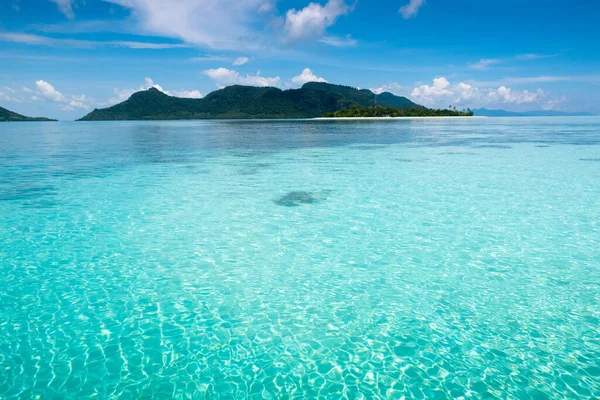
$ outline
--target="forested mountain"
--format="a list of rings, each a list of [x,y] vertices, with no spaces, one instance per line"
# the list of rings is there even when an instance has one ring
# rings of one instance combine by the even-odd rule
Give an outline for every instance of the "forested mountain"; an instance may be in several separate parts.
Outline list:
[[[360,90],[355,88],[325,83],[309,82],[299,89],[282,90],[272,87],[256,87],[233,85],[213,92],[201,99],[173,98],[154,88],[135,93],[126,101],[105,109],[96,109],[81,119],[85,121],[98,120],[151,120],[232,118],[236,119],[281,118],[309,118],[320,117],[325,114],[356,106],[364,107],[377,106],[400,108],[413,108],[419,106],[406,98],[387,93],[377,95],[368,90]]]
[[[54,121],[56,120],[46,118],[36,117],[27,117],[17,113],[8,110],[4,108],[0,107],[0,122],[24,121]]]

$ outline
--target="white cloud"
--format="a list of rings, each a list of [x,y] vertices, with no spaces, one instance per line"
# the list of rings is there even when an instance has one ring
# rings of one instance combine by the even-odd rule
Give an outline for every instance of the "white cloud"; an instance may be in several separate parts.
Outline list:
[[[566,98],[563,94],[562,96],[556,99],[550,100],[545,103],[542,107],[543,110],[554,110],[561,104],[565,101],[566,101]]]
[[[408,19],[414,16],[416,16],[420,8],[424,5],[425,1],[426,0],[410,0],[409,4],[406,5],[401,7],[399,11],[402,15],[404,19]]]
[[[403,88],[401,85],[396,82],[394,82],[389,85],[382,85],[381,87],[377,88],[371,88],[370,90],[374,93],[378,95],[385,92],[389,92],[395,94],[400,94],[400,93]]]
[[[261,13],[267,13],[275,9],[275,4],[272,2],[270,1],[266,1],[260,5],[258,11]]]
[[[443,77],[433,79],[433,86],[424,85],[414,88],[411,94],[414,97],[425,103],[434,103],[437,98],[449,96],[453,95],[453,92],[449,88],[450,84],[448,80]]]
[[[236,66],[240,66],[245,64],[248,63],[249,59],[248,57],[238,57],[233,63],[232,65]]]
[[[89,106],[85,103],[86,99],[86,95],[81,95],[79,96],[73,95],[72,98],[67,105],[62,108],[62,110],[67,111],[72,111],[78,109],[89,110]]]
[[[13,93],[5,89],[0,89],[0,100],[10,102],[19,102],[19,99],[16,98]]]
[[[20,89],[23,89],[21,90],[27,93],[32,93],[33,91],[33,90],[27,87],[24,86]]]
[[[359,43],[349,35],[344,36],[346,37],[329,36],[325,36],[318,40],[317,42],[336,47],[354,47]]]
[[[536,60],[555,57],[558,55],[556,54],[544,54],[532,53],[529,53],[525,54],[521,54],[514,57],[518,60]]]
[[[201,56],[190,58],[190,61],[199,62],[224,61],[230,60],[230,58],[224,56],[220,56],[207,54]]]
[[[502,86],[495,90],[490,90],[487,95],[489,102],[496,103],[512,103],[516,104],[529,103],[533,103],[541,99],[544,95],[544,90],[539,89],[535,92],[529,92],[528,90],[520,91],[513,91],[512,89]]]
[[[51,2],[56,3],[59,9],[67,18],[72,19],[75,17],[73,10],[74,0],[50,0]]]
[[[301,10],[291,9],[286,14],[285,28],[288,39],[292,41],[308,40],[318,38],[324,34],[325,30],[336,22],[337,18],[352,11],[353,7],[348,5],[342,0],[330,0],[323,6],[317,3],[311,3]]]
[[[317,77],[309,68],[305,68],[300,75],[296,76],[291,79],[292,83],[296,85],[300,85],[300,86],[308,82],[326,82],[328,81],[321,77]]]
[[[221,88],[230,85],[236,84],[252,86],[267,87],[267,86],[278,87],[282,86],[280,77],[265,77],[261,76],[259,71],[256,75],[247,75],[244,77],[240,75],[237,71],[221,67],[216,69],[211,69],[203,71],[204,74],[217,83],[217,86]]]
[[[521,61],[533,61],[541,59],[549,58],[557,56],[556,54],[545,54],[530,53],[526,54],[520,54],[512,57],[504,58],[484,58],[477,61],[477,62],[468,64],[470,69],[479,70],[485,70],[489,69],[493,66],[501,64],[518,62]]]
[[[65,96],[54,88],[54,86],[47,82],[43,80],[37,80],[36,83],[37,93],[46,99],[51,101],[58,102],[62,102],[66,101]]]
[[[457,98],[455,102],[460,102],[473,99],[479,95],[478,89],[466,83],[462,82],[457,85],[455,85],[454,90],[454,94]]]
[[[35,82],[36,86],[36,96],[32,96],[30,99],[36,101],[42,99],[58,103],[63,103],[64,105],[61,109],[65,111],[72,111],[78,109],[89,110],[89,99],[87,99],[85,95],[73,95],[67,96],[60,92],[51,84],[43,80],[39,80]]]
[[[262,29],[257,29],[261,24],[265,26],[270,19],[267,14],[269,9],[264,0],[180,0],[176,1],[154,0],[104,0],[131,10],[132,21],[137,24],[136,30],[140,33],[151,34],[180,39],[190,44],[221,49],[237,49],[262,48],[262,42],[267,39]]]
[[[228,68],[219,67],[221,68],[205,70],[203,73],[211,79],[223,85],[228,85],[236,83],[239,78],[239,74],[237,71],[226,69]]]
[[[476,87],[470,84],[462,82],[453,86],[445,77],[435,78],[432,86],[422,85],[414,88],[411,95],[416,101],[429,105],[440,105],[445,106],[448,101],[457,104],[474,104],[478,105],[491,104],[512,104],[516,105],[525,104],[538,103],[546,97],[546,93],[541,89],[531,92],[527,90],[519,91],[514,90],[505,86],[501,86],[497,89]]]
[[[121,47],[133,49],[162,49],[187,48],[191,45],[180,43],[157,43],[126,41],[96,41],[73,39],[60,39],[39,35],[9,32],[0,32],[0,41],[34,45],[61,47],[88,48],[107,47]]]
[[[203,97],[203,96],[199,90],[190,90],[192,91],[184,90],[180,91],[174,90],[173,92],[172,90],[173,96],[183,98],[193,98],[198,99]]]
[[[130,12],[130,16],[127,20],[128,30],[138,35],[157,36],[180,39],[187,44],[206,48],[244,51],[269,49],[290,41],[317,39],[334,23],[338,17],[351,11],[353,6],[345,4],[344,0],[317,0],[326,4],[314,2],[299,10],[293,9],[286,12],[279,12],[276,6],[277,0],[179,0],[175,1],[159,0],[102,0],[108,3],[117,5]],[[74,17],[74,9],[79,3],[83,4],[86,0],[52,0],[69,19]],[[66,46],[69,39],[56,39],[46,38],[45,41],[53,41],[54,45],[60,43]],[[82,40],[77,46],[91,45]],[[125,42],[121,45],[138,48],[131,44]]]
[[[476,62],[477,63],[469,64],[469,68],[476,70],[486,70],[490,68],[491,66],[499,64],[503,61],[499,59],[481,59]]]

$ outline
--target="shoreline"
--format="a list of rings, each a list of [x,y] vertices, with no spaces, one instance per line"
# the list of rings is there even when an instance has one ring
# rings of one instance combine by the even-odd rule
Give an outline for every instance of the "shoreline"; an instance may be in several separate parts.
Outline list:
[[[433,119],[484,119],[490,117],[480,116],[425,116],[421,117],[413,116],[408,117],[319,117],[311,119],[313,120],[410,120]]]

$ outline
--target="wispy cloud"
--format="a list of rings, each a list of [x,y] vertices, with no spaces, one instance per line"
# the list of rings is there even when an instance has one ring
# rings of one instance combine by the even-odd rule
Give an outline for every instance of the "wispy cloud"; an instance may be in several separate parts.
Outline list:
[[[425,0],[410,0],[409,4],[403,6],[399,9],[399,13],[401,13],[404,19],[408,19],[417,15],[420,8],[425,4]]]
[[[524,77],[510,77],[503,79],[503,82],[506,82],[510,84],[519,84],[538,83],[561,82],[579,82],[600,83],[600,75],[586,75],[582,76],[546,76]]]
[[[481,59],[474,63],[468,64],[469,68],[475,70],[486,70],[490,68],[501,64],[505,64],[517,61],[532,61],[549,58],[556,57],[558,54],[548,54],[529,53],[525,54],[520,54],[512,57],[500,58],[485,58]]]
[[[247,57],[239,57],[233,61],[232,65],[236,66],[240,66],[245,64],[249,62],[249,58]]]
[[[187,43],[212,49],[233,50],[262,50],[280,46],[283,43],[293,41],[316,40],[325,33],[326,29],[334,24],[338,17],[351,11],[353,7],[340,0],[328,0],[326,4],[311,3],[301,10],[292,9],[283,14],[279,14],[274,1],[256,0],[180,0],[167,3],[163,0],[103,0],[130,10],[137,34],[151,34],[180,39]]]
[[[491,66],[496,65],[502,63],[502,59],[491,59],[487,58],[489,59],[481,59],[475,63],[471,64],[469,64],[469,68],[476,70],[486,70],[490,68]]]
[[[74,0],[50,0],[51,2],[56,3],[59,9],[67,18],[72,19],[76,16],[75,15],[73,11],[73,6],[75,2]]]
[[[154,43],[130,41],[94,41],[74,39],[59,39],[46,36],[22,33],[6,32],[0,32],[0,41],[26,44],[29,45],[36,45],[58,47],[92,48],[101,47],[119,47],[135,49],[163,49],[186,48],[191,46],[184,43]]]
[[[325,36],[318,40],[317,42],[336,47],[353,47],[358,44],[357,40],[353,39],[349,34],[344,37],[330,36]]]
[[[509,85],[521,85],[537,83],[548,83],[571,82],[580,82],[594,84],[600,84],[600,75],[559,76],[544,75],[540,76],[518,77],[506,77],[501,79],[488,81],[472,81],[472,83],[482,86]]]
[[[230,57],[214,55],[213,55],[208,54],[200,56],[191,58],[188,60],[195,62],[203,62],[222,61],[227,61],[231,59]]]
[[[526,54],[521,54],[516,56],[515,59],[520,60],[536,60],[550,58],[558,56],[558,54],[544,54],[532,53],[528,53]]]

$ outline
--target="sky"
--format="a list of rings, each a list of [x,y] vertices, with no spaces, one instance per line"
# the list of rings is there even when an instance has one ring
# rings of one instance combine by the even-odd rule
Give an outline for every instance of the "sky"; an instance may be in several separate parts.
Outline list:
[[[95,108],[103,108],[125,100],[136,91],[154,87],[174,96],[199,98],[212,91],[233,84],[297,88],[310,81],[323,81],[404,96],[428,107],[487,108],[517,111],[538,110],[586,111],[600,114],[600,0],[381,0],[133,0],[0,0],[0,106],[30,116],[43,116],[66,120],[78,119]]]

